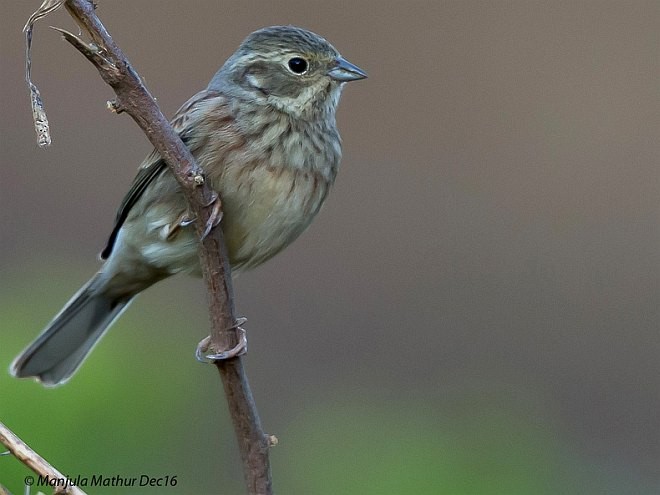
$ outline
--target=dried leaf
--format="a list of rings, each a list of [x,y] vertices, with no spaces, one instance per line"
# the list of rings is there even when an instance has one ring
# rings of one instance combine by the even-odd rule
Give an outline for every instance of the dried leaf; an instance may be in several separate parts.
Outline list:
[[[23,29],[26,41],[26,50],[25,75],[30,93],[30,99],[34,124],[37,135],[37,142],[40,147],[45,147],[51,145],[51,139],[47,117],[39,90],[32,81],[31,74],[31,52],[33,25],[37,20],[41,19],[56,10],[64,4],[66,0],[45,0],[42,4],[29,18]]]
[[[31,97],[31,103],[34,126],[37,134],[37,142],[40,147],[45,147],[51,145],[51,139],[48,120],[38,88],[30,81],[28,81]]]
[[[59,8],[64,4],[66,0],[45,0],[42,4],[29,18],[26,24],[23,29],[24,32],[32,28],[33,24],[38,20],[44,17],[53,12]]]

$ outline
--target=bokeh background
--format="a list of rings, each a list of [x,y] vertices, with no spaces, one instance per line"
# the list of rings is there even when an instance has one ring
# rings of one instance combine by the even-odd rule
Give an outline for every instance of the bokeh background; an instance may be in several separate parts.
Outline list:
[[[660,4],[656,1],[504,2],[469,1],[361,2],[291,0],[277,1],[100,1],[98,13],[168,115],[203,86],[249,32],[266,25],[292,23],[320,32],[371,77],[346,88],[338,116],[346,152],[337,184],[319,218],[295,244],[265,266],[236,280],[238,312],[247,316],[250,347],[246,365],[266,430],[280,437],[272,456],[275,486],[281,494],[640,495],[660,493],[660,90]],[[41,90],[52,127],[53,147],[37,149],[23,74],[23,23],[40,2],[4,2],[1,21],[1,200],[0,367],[3,371],[98,266],[96,258],[111,227],[115,210],[150,146],[130,118],[105,111],[105,101],[113,96],[94,69],[47,25],[76,29],[63,11],[37,24],[33,54],[34,77]],[[137,300],[67,386],[49,390],[0,372],[0,419],[67,475],[178,476],[176,488],[90,489],[89,493],[243,494],[238,454],[216,371],[193,360],[194,346],[208,331],[205,297],[200,281],[181,277],[156,286]],[[0,457],[0,482],[20,494],[27,470],[11,457]]]

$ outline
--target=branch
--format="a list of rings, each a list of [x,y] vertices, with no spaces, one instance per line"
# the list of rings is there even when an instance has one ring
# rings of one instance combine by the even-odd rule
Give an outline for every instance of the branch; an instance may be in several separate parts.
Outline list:
[[[211,331],[208,349],[213,355],[238,346],[240,338],[235,316],[231,275],[222,229],[213,227],[218,224],[222,215],[220,199],[204,181],[204,174],[189,151],[163,115],[138,75],[96,15],[94,2],[87,0],[67,0],[64,5],[91,43],[63,30],[57,30],[97,68],[103,80],[114,89],[117,99],[110,105],[115,111],[128,113],[143,131],[174,174],[196,219],[196,230],[200,237],[200,261],[204,280],[208,290]],[[272,494],[272,485],[268,452],[273,440],[263,432],[240,356],[229,359],[215,362],[221,376],[243,463],[244,474],[249,495]]]
[[[13,433],[10,429],[0,422],[0,444],[4,445],[16,458],[38,475],[42,477],[52,479],[68,479],[66,477],[35,452],[24,442]],[[74,486],[62,487],[58,485],[55,489],[55,493],[60,493],[70,495],[86,495],[85,492]]]

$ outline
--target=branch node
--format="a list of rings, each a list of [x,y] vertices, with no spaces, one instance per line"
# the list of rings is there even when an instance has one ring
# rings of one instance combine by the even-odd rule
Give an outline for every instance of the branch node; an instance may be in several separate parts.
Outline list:
[[[115,73],[119,72],[116,65],[104,55],[105,52],[103,48],[93,42],[87,42],[78,36],[66,30],[52,26],[51,25],[50,28],[60,33],[67,42],[68,42],[88,59],[98,67],[101,67],[107,70]]]
[[[126,110],[120,102],[115,99],[111,100],[106,101],[106,108],[110,111],[117,114],[120,114],[126,111]]]

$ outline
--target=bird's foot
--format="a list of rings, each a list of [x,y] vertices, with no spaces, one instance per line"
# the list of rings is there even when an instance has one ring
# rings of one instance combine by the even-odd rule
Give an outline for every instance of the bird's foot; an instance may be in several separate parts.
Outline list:
[[[223,217],[222,202],[219,196],[216,192],[212,191],[212,195],[208,203],[203,206],[208,207],[212,207],[209,216],[206,222],[205,229],[201,237],[201,240],[204,240],[214,227],[216,227],[221,221]]]
[[[243,355],[247,353],[247,340],[246,331],[241,327],[248,319],[241,317],[236,320],[235,326],[229,327],[237,330],[239,342],[236,346],[229,350],[220,352],[213,354],[205,354],[208,350],[211,339],[210,335],[203,339],[198,345],[195,354],[197,360],[203,363],[213,363],[217,361],[226,360],[234,358]]]
[[[169,241],[173,239],[178,233],[182,227],[184,228],[194,223],[197,217],[192,216],[189,211],[185,211],[173,222],[163,227],[163,233],[165,240]]]

